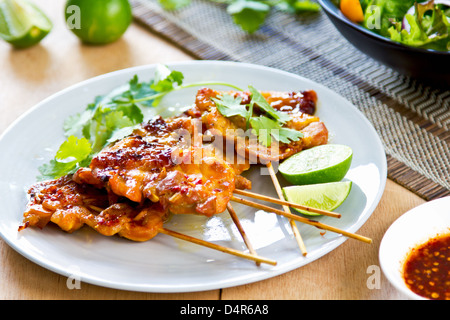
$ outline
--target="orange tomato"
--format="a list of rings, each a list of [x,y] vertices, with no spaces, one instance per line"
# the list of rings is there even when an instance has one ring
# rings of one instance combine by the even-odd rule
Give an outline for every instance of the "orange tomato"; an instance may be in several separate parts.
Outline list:
[[[341,0],[340,5],[340,9],[343,14],[350,20],[357,23],[360,22],[364,21],[364,16],[362,8],[360,3],[359,0]]]

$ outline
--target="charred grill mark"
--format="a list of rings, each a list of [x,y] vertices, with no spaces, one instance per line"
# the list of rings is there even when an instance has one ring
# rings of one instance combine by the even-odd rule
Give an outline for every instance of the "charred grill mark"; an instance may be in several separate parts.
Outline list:
[[[161,132],[167,132],[167,124],[161,116],[158,116],[148,121],[143,127],[144,130],[151,134],[157,134]]]
[[[173,149],[165,145],[151,142],[147,142],[144,140],[132,138],[127,138],[140,143],[133,143],[125,148],[114,149],[100,153],[99,155],[92,160],[91,167],[116,169],[117,168],[125,168],[129,166],[136,166],[137,161],[143,165],[147,162],[152,162],[152,165],[156,165],[160,166],[169,167],[175,165],[172,161],[172,151]]]

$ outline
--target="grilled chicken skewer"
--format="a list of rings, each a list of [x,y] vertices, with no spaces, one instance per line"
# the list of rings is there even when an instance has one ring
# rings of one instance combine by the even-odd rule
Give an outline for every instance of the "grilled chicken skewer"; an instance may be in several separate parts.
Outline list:
[[[24,214],[24,223],[18,230],[23,230],[29,227],[35,227],[44,228],[50,221],[66,232],[71,233],[87,225],[101,234],[107,236],[117,235],[135,241],[147,241],[155,237],[159,232],[180,239],[226,253],[261,263],[276,265],[276,261],[259,256],[254,253],[250,254],[237,250],[212,243],[173,231],[162,227],[168,216],[168,211],[159,203],[153,203],[149,201],[143,205],[134,203],[126,199],[114,199],[119,201],[110,205],[110,200],[106,192],[89,185],[75,183],[70,175],[59,179],[35,184],[29,191],[30,199]]]
[[[194,107],[185,112],[188,116],[201,118],[207,129],[222,137],[226,141],[230,142],[235,146],[236,154],[254,163],[262,163],[266,165],[280,200],[284,200],[278,180],[272,166],[272,161],[280,161],[304,149],[327,143],[328,139],[328,130],[319,118],[313,116],[316,110],[317,94],[313,91],[283,93],[275,92],[262,92],[263,98],[276,110],[285,112],[289,115],[291,120],[284,126],[302,132],[303,136],[300,140],[289,143],[278,143],[274,141],[272,147],[265,147],[257,143],[251,143],[247,133],[242,134],[247,127],[247,123],[243,117],[237,116],[227,118],[221,114],[216,104],[216,99],[225,94],[240,98],[243,105],[249,104],[251,100],[250,93],[246,92],[222,92],[207,88],[198,91]],[[297,226],[294,220],[289,219],[294,236],[303,255],[307,255],[307,250]],[[285,212],[290,213],[288,206],[282,206]],[[253,113],[258,112],[258,106],[253,106]]]
[[[249,143],[249,138],[246,131],[248,130],[245,119],[239,116],[226,117],[222,115],[216,105],[215,100],[226,94],[241,98],[241,104],[246,105],[251,101],[250,93],[233,91],[227,92],[218,91],[208,88],[203,88],[198,91],[194,106],[186,111],[185,114],[194,118],[200,118],[205,127],[205,130],[209,130],[216,136],[220,136],[234,144],[237,154],[240,156],[250,160],[253,165],[256,160],[261,163],[266,163],[269,161],[280,161],[302,150],[327,143],[328,141],[328,131],[324,123],[317,117],[313,115],[316,108],[317,96],[314,91],[294,92],[285,93],[277,92],[262,92],[262,94],[269,104],[276,110],[284,112],[290,116],[291,120],[286,123],[284,127],[299,131],[304,135],[300,140],[289,143],[277,143],[277,141],[273,141],[274,145],[270,147],[265,147],[258,143]],[[254,114],[257,115],[258,111],[257,105],[253,110]],[[244,131],[245,135],[241,135]]]
[[[117,198],[111,199],[105,189],[99,189],[91,185],[75,183],[71,176],[65,176],[58,179],[37,183],[30,188],[28,192],[30,198],[25,211],[23,223],[20,230],[30,227],[44,228],[50,221],[65,231],[71,233],[87,225],[103,235],[110,236],[117,234],[125,238],[135,241],[147,241],[155,236],[167,217],[167,212],[161,204],[157,203],[145,206],[134,203],[124,198]]]
[[[202,133],[196,132],[196,120],[186,117],[180,117],[165,119],[156,117],[136,130],[129,136],[116,142],[99,152],[93,159],[89,167],[80,169],[74,176],[75,182],[91,184],[106,189],[116,195],[125,197],[134,202],[141,203],[148,199],[153,202],[158,202],[166,206],[171,213],[178,214],[198,214],[209,216],[225,211],[227,205],[237,184],[245,178],[238,178],[233,167],[223,159],[215,156],[211,149],[202,145],[202,140],[196,143],[195,138],[202,139]]]

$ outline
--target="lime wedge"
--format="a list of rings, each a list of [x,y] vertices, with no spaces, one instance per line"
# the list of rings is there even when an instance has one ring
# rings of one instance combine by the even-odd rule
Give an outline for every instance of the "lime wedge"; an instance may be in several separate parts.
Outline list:
[[[310,185],[292,186],[286,187],[282,189],[285,197],[287,201],[306,206],[329,211],[332,211],[339,207],[346,199],[351,191],[352,183],[351,181],[342,181],[336,182]],[[306,215],[319,215],[319,214],[294,208],[294,210]]]
[[[38,43],[52,30],[52,23],[46,15],[36,6],[27,0],[0,0],[0,37],[17,48],[26,48]]]
[[[344,178],[350,167],[352,160],[353,153],[351,148],[345,145],[331,144],[327,144],[304,150],[290,157],[280,164],[279,169],[280,172],[286,180],[293,184],[298,185],[312,184],[341,181]]]

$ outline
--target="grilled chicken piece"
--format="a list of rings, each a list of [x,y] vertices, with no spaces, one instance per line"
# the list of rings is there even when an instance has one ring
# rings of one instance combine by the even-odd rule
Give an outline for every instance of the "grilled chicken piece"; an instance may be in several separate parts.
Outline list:
[[[19,231],[29,227],[36,227],[43,228],[51,222],[59,226],[62,230],[72,233],[86,224],[101,234],[107,236],[111,236],[116,234],[134,241],[146,241],[154,237],[162,226],[168,212],[159,204],[152,203],[142,206],[127,202],[118,202],[110,205],[107,193],[90,185],[75,183],[69,175],[58,179],[35,184],[29,190],[30,199],[24,213],[23,225],[19,229]]]
[[[262,94],[272,107],[277,110],[288,113],[291,118],[291,120],[285,124],[285,127],[302,132],[304,136],[299,140],[288,144],[275,142],[268,148],[261,145],[250,139],[246,127],[245,119],[239,116],[229,117],[225,117],[220,113],[212,99],[217,98],[223,94],[228,94],[242,97],[241,104],[249,104],[251,99],[249,92],[224,92],[218,91],[208,88],[203,88],[198,91],[194,107],[185,112],[188,116],[200,118],[205,126],[206,130],[210,130],[215,135],[221,135],[226,139],[234,144],[238,155],[264,163],[268,161],[280,161],[304,149],[327,143],[328,139],[328,130],[322,121],[317,117],[313,115],[315,111],[317,99],[315,91],[293,92],[284,93],[276,92],[262,92]],[[259,111],[257,105],[254,109],[254,114],[257,115]]]
[[[185,117],[170,118],[165,120],[160,117],[156,117],[136,130],[129,136],[116,142],[102,150],[92,161],[89,168],[80,169],[74,176],[74,180],[79,183],[87,183],[102,187],[119,196],[123,196],[137,203],[141,203],[148,199],[154,202],[159,202],[171,212],[177,214],[198,214],[209,216],[225,211],[227,205],[232,195],[236,181],[236,174],[233,168],[221,157],[217,157],[211,148],[202,144],[202,125],[198,120]]]
[[[103,191],[95,188],[89,185],[81,185],[74,183],[69,175],[64,177],[54,180],[37,183],[28,190],[29,200],[24,213],[23,228],[30,226],[34,226],[42,228],[48,224],[53,219],[55,223],[59,224],[62,229],[68,232],[72,232],[82,227],[84,223],[75,216],[87,216],[93,212],[92,207],[99,208],[104,208],[108,206],[108,195]],[[63,211],[74,214],[64,219]]]

